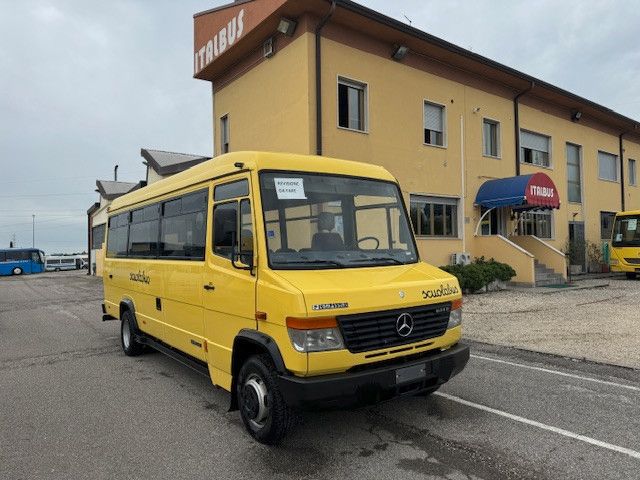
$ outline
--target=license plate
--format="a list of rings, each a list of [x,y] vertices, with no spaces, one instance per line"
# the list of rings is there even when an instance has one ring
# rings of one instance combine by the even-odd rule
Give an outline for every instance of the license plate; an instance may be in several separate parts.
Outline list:
[[[396,370],[396,384],[401,384],[411,382],[417,380],[422,379],[426,376],[427,372],[426,364],[419,364],[408,367],[402,368]]]

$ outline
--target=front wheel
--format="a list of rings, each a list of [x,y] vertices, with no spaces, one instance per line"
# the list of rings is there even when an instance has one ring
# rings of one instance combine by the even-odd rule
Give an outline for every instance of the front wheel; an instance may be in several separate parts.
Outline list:
[[[133,314],[127,309],[122,315],[121,324],[121,342],[124,353],[128,356],[137,356],[141,354],[144,346],[137,341],[134,334],[135,330],[133,318]]]
[[[637,275],[635,272],[626,272],[626,275],[627,279],[632,280],[636,279]]]
[[[23,271],[20,267],[15,267],[14,269],[13,267],[12,274],[15,275],[20,275],[24,272]]]
[[[277,376],[274,365],[269,356],[265,355],[256,355],[247,359],[240,370],[236,384],[239,407],[242,420],[248,433],[259,442],[269,445],[279,444],[284,438],[291,424],[292,412],[284,400],[277,384]]]

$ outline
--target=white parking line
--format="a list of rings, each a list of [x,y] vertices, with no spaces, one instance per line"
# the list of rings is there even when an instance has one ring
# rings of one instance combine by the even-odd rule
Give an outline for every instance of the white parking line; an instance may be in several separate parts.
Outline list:
[[[473,354],[469,355],[473,358],[500,363],[527,369],[534,370],[576,379],[593,382],[616,387],[628,389],[634,391],[640,392],[640,387],[612,382],[589,377],[567,373],[561,371],[512,362],[484,356]]]
[[[440,392],[436,392],[433,394],[455,402],[494,414],[516,421],[533,426],[565,436],[574,439],[616,452],[621,453],[640,460],[640,452],[630,449],[605,442],[589,437],[571,432],[567,430],[552,426],[512,414],[480,404],[465,400],[459,397]]]

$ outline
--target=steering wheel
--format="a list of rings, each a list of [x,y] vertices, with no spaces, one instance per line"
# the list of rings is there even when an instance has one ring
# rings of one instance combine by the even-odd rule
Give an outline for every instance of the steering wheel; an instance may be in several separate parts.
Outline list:
[[[358,248],[360,248],[360,244],[364,241],[370,240],[374,240],[376,243],[374,250],[376,250],[378,249],[380,245],[380,241],[377,237],[371,236],[365,236],[367,237],[363,237],[357,240]]]

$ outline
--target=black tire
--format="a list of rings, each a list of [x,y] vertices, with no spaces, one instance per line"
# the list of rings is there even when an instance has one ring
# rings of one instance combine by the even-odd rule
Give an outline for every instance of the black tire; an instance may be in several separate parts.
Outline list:
[[[12,271],[12,275],[21,275],[23,272],[22,268],[18,267],[14,267]]]
[[[246,429],[251,436],[259,442],[268,445],[278,445],[284,438],[291,425],[293,417],[291,410],[284,400],[278,386],[275,368],[271,359],[268,355],[255,355],[248,358],[240,369],[236,384],[238,403],[241,417]]]
[[[425,397],[429,396],[435,392],[439,389],[441,385],[436,385],[438,386],[431,387],[425,390],[419,392],[414,395],[420,397]]]
[[[638,275],[634,272],[626,272],[626,275],[627,279],[631,280],[635,280],[637,276]]]
[[[60,270],[60,268],[55,268],[54,270],[55,272],[59,272]]]
[[[125,310],[122,315],[121,322],[121,345],[126,356],[138,356],[143,352],[144,346],[135,339],[135,326],[133,316],[130,310]]]

